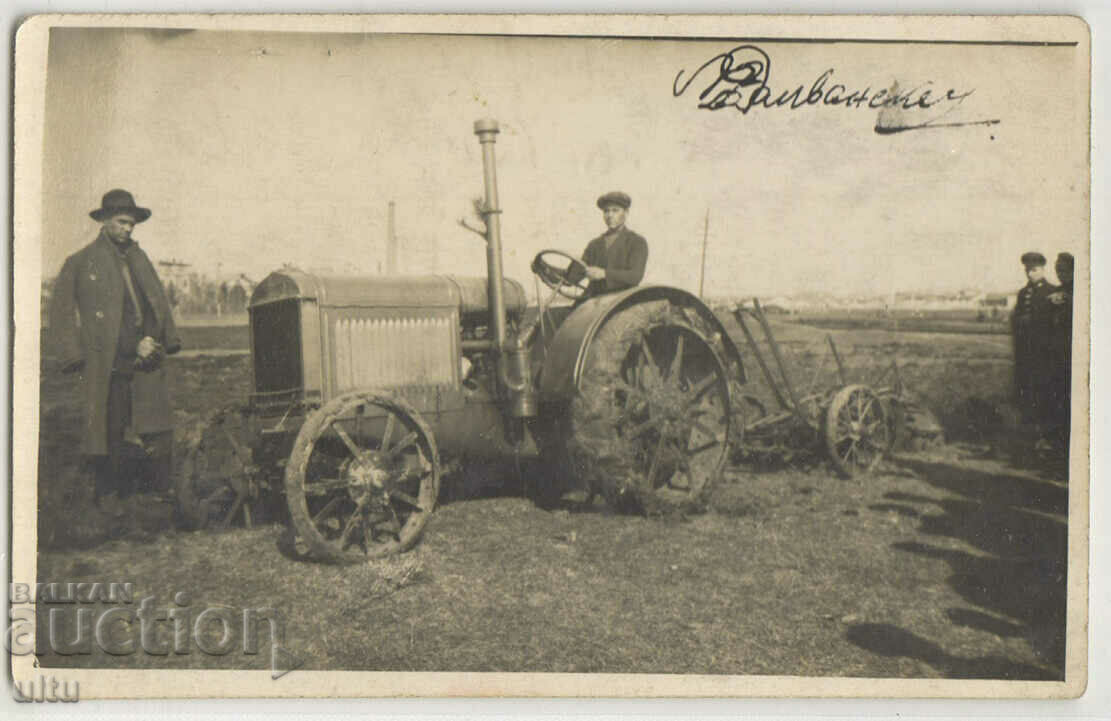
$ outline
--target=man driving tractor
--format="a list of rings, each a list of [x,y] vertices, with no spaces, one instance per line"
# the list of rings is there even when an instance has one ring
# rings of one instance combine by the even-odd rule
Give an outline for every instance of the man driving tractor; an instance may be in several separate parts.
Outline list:
[[[639,284],[643,278],[648,254],[648,246],[645,239],[625,226],[631,199],[626,193],[615,191],[600,196],[596,204],[602,211],[607,231],[588,243],[582,257],[584,268],[578,263],[572,263],[567,272],[567,282],[578,283],[584,276],[590,280],[584,299],[633,287]]]

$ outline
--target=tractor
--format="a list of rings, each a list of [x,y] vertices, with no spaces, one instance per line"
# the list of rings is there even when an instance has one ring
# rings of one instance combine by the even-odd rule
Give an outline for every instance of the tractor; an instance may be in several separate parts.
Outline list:
[[[539,497],[555,497],[572,488],[590,500],[600,495],[613,506],[649,512],[696,508],[703,503],[743,428],[732,400],[745,376],[740,353],[713,312],[694,295],[678,288],[647,285],[589,298],[570,268],[582,262],[558,250],[539,253],[530,268],[550,292],[530,307],[522,284],[503,276],[501,228],[495,165],[496,121],[480,120],[473,125],[482,149],[485,196],[480,206],[487,252],[487,277],[421,276],[324,277],[289,269],[274,272],[257,285],[248,304],[253,391],[246,400],[220,410],[195,432],[176,486],[181,515],[196,527],[250,520],[253,506],[262,494],[282,494],[292,529],[308,556],[325,561],[356,561],[405,551],[417,543],[440,496],[447,458],[511,460],[530,468]]]

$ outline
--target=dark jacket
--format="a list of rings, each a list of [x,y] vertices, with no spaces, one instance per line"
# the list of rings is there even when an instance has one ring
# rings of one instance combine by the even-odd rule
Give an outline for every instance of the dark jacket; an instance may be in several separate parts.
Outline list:
[[[1045,412],[1052,402],[1049,396],[1053,388],[1052,378],[1055,366],[1058,362],[1055,356],[1055,337],[1054,322],[1057,311],[1049,297],[1057,288],[1044,280],[1034,283],[1029,283],[1018,292],[1011,320],[1014,351],[1014,378],[1017,395],[1021,406],[1036,417]]]
[[[1012,331],[1016,344],[1016,354],[1040,353],[1049,349],[1053,340],[1055,320],[1058,313],[1057,307],[1049,298],[1058,289],[1043,279],[1035,283],[1029,283],[1018,292],[1015,307],[1011,316]]]
[[[116,356],[126,290],[117,251],[111,240],[102,234],[90,244],[67,259],[55,283],[50,310],[50,337],[63,369],[79,368],[84,387],[86,413],[82,451],[101,456],[107,453],[107,406],[109,381]],[[144,252],[133,241],[126,251],[133,283],[146,299],[144,310],[154,314],[144,325],[146,331],[170,353],[178,352],[181,345],[166,296],[153,266]],[[132,381],[132,428],[137,434],[172,430],[173,420],[164,366],[153,370],[135,372]]]
[[[582,259],[585,264],[605,268],[607,277],[600,281],[591,281],[586,294],[587,298],[636,286],[643,280],[648,254],[648,246],[646,240],[638,234],[622,226],[618,231],[610,231],[590,241],[583,254]],[[575,283],[583,276],[582,272],[574,273],[578,266],[572,266],[569,279]],[[615,233],[617,234],[607,252],[606,239]]]

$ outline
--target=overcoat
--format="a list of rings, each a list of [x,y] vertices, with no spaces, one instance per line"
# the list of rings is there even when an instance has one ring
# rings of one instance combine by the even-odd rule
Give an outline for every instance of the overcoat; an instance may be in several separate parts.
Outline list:
[[[1054,317],[1057,312],[1049,297],[1057,288],[1044,280],[1026,284],[1019,292],[1011,318],[1014,353],[1014,373],[1016,392],[1021,407],[1034,419],[1041,421],[1052,408],[1055,389],[1054,368],[1059,362],[1056,357]]]
[[[608,232],[590,241],[583,254],[582,259],[585,264],[604,268],[607,272],[604,279],[590,282],[586,297],[591,297],[636,286],[643,280],[648,256],[648,246],[644,237],[624,227],[617,230],[608,251],[606,247],[606,240],[610,233]],[[573,265],[569,274],[569,280],[576,283],[583,274],[578,266]]]
[[[107,455],[107,412],[109,383],[116,354],[126,290],[117,251],[112,241],[103,234],[66,260],[55,284],[50,306],[50,334],[63,370],[83,362],[80,369],[85,398],[85,417],[82,451],[92,455]],[[131,381],[132,399],[131,427],[137,434],[172,431],[173,419],[164,364],[155,369],[148,371],[136,371]],[[132,241],[126,252],[133,282],[144,295],[154,316],[153,323],[146,325],[149,334],[169,353],[180,351],[181,344],[164,290],[147,255]]]

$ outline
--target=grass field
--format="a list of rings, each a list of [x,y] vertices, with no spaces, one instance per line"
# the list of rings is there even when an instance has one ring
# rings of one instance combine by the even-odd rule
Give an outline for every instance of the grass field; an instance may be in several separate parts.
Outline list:
[[[193,611],[220,603],[233,609],[272,607],[284,618],[286,649],[311,669],[639,672],[936,678],[1063,679],[1067,485],[1061,468],[1023,460],[1011,451],[1021,446],[1006,401],[1010,379],[1008,338],[986,335],[896,333],[859,329],[832,331],[853,382],[874,380],[894,357],[909,388],[942,419],[951,443],[928,452],[895,456],[868,479],[841,480],[820,460],[765,471],[733,466],[715,489],[708,513],[682,518],[649,519],[613,514],[600,504],[581,512],[542,509],[519,495],[513,473],[493,477],[482,492],[448,494],[415,552],[351,568],[295,561],[280,552],[281,526],[200,533],[174,532],[165,513],[136,505],[123,537],[108,540],[106,520],[84,513],[92,494],[79,471],[74,442],[80,422],[72,377],[44,376],[40,471],[40,581],[133,581],[136,598],[154,594],[165,608],[176,591],[188,590]],[[247,356],[172,358],[170,382],[182,427],[221,401],[245,397],[250,388]],[[211,656],[195,650],[188,655],[42,655],[43,666],[268,668],[267,654]],[[775,330],[800,388],[821,387],[837,377],[821,329],[776,321]],[[244,337],[215,331],[226,348]],[[753,365],[750,386],[762,385]]]
[[[788,317],[791,321],[823,328],[831,328],[847,330],[860,329],[873,329],[907,333],[962,333],[978,335],[995,334],[1010,334],[1010,328],[1006,312],[998,312],[994,318],[989,315],[982,316],[975,310],[937,310],[915,311],[909,310],[883,311],[871,310],[835,309],[827,311],[802,311]]]
[[[178,328],[184,350],[207,350],[211,349],[226,350],[247,350],[249,346],[249,329],[246,324],[229,326],[213,325],[186,325]]]
[[[841,314],[831,315],[803,315],[791,317],[796,322],[820,328],[849,330],[856,329],[870,329],[906,333],[956,333],[978,335],[1009,335],[1010,329],[1007,324],[995,321],[949,320],[927,317],[892,318],[888,317],[855,317]]]

